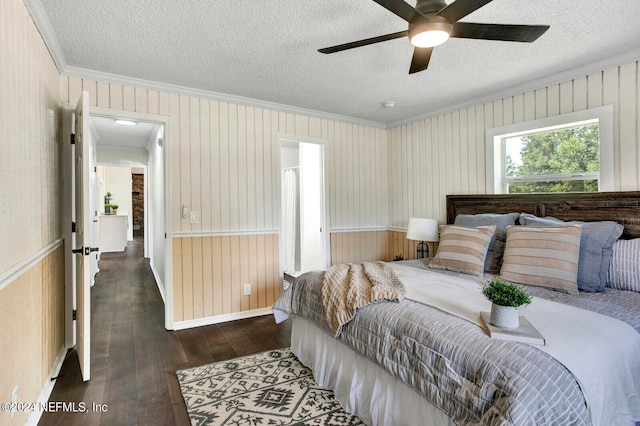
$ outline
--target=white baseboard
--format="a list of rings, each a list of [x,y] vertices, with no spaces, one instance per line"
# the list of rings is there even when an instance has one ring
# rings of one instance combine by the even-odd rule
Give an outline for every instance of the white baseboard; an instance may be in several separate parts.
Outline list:
[[[35,405],[38,407],[42,407],[47,404],[56,382],[53,378],[56,378],[59,374],[67,354],[67,349],[63,346],[60,350],[51,369],[50,373],[46,380]],[[25,424],[29,426],[37,426],[41,417],[43,411],[36,409],[30,415]]]
[[[215,324],[236,320],[272,314],[272,310],[270,306],[269,308],[265,308],[246,311],[236,313],[219,315],[191,320],[174,322],[174,330],[179,330]]]
[[[157,286],[163,301],[166,305],[166,302],[164,284],[160,278],[158,273],[152,262],[150,262],[150,267],[154,276]]]

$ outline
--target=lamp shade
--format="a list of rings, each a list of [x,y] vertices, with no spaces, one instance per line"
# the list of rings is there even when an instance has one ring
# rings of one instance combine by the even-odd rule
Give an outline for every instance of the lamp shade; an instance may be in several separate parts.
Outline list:
[[[420,218],[410,218],[409,221],[407,233],[407,239],[411,240],[435,242],[439,240],[438,222],[434,219]]]

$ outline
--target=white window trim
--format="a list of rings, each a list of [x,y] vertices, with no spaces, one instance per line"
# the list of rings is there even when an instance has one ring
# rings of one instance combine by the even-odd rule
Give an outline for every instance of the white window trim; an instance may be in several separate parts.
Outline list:
[[[488,129],[486,131],[486,192],[495,194],[504,193],[503,184],[504,167],[502,160],[504,153],[503,139],[508,136],[513,136],[534,130],[543,131],[565,126],[569,123],[575,123],[597,119],[599,127],[600,163],[599,192],[614,191],[614,167],[613,163],[614,127],[613,104],[600,107],[509,125]]]

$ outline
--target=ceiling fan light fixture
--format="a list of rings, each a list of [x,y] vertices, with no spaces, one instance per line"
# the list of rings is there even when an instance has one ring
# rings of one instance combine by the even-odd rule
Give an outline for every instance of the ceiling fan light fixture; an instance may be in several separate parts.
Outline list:
[[[430,22],[425,22],[410,26],[408,33],[410,41],[414,46],[422,48],[434,47],[444,43],[448,40],[453,27],[449,22],[432,21]]]

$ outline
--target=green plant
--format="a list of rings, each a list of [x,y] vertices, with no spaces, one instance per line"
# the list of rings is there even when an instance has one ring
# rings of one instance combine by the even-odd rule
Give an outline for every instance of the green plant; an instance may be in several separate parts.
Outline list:
[[[117,210],[119,206],[116,204],[111,204],[111,208],[115,210]]]
[[[527,294],[523,287],[516,284],[510,283],[497,278],[494,278],[481,284],[482,292],[485,297],[495,304],[503,306],[516,307],[531,304],[531,296]]]
[[[107,197],[111,197],[113,195],[109,192],[107,192],[106,195]]]
[[[394,256],[393,261],[400,261],[404,260],[404,258],[402,254],[397,254],[399,255],[395,255],[395,258]]]

